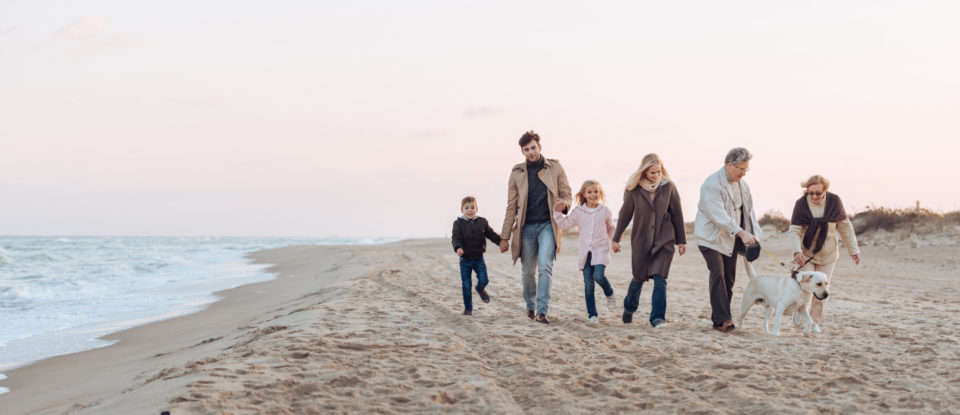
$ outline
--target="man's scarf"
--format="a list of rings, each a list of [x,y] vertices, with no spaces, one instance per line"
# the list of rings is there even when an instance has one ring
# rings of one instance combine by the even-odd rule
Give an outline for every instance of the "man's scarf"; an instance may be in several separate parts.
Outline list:
[[[842,202],[838,196],[832,193],[827,192],[825,195],[825,206],[823,218],[814,218],[807,201],[807,196],[805,195],[796,202],[791,220],[791,225],[808,226],[803,236],[803,248],[809,250],[816,237],[816,242],[813,250],[813,254],[818,253],[822,248],[827,236],[828,230],[828,224],[831,222],[835,223],[846,219],[847,218]]]

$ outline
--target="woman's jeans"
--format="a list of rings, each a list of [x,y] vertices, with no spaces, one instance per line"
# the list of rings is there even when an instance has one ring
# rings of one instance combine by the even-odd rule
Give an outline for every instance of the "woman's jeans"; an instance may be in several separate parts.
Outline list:
[[[595,284],[600,285],[605,296],[609,297],[613,295],[614,291],[604,274],[606,266],[601,264],[595,265],[591,265],[592,252],[587,255],[585,264],[583,269],[584,285],[584,292],[588,317],[596,317],[598,314],[595,303]]]
[[[485,263],[483,258],[471,260],[461,257],[460,262],[460,267],[463,297],[465,310],[472,311],[472,295],[471,291],[472,279],[472,272],[475,271],[477,275],[477,281],[476,290],[479,292],[483,291],[488,284],[488,278]]]
[[[651,302],[650,322],[652,326],[655,322],[665,320],[666,300],[666,289],[667,283],[666,278],[658,274],[656,274],[651,277],[654,281],[654,287]],[[639,304],[639,297],[644,283],[631,280],[624,302],[625,313],[632,314],[637,311]]]
[[[527,310],[536,310],[536,313],[546,315],[548,311],[552,274],[552,268],[556,253],[556,243],[551,222],[547,222],[535,224],[525,224],[522,229],[521,240],[522,288]]]

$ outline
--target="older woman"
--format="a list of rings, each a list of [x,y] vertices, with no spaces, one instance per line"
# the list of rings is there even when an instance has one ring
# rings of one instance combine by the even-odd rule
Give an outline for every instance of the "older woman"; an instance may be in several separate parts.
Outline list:
[[[804,189],[804,195],[796,201],[791,218],[790,234],[794,253],[794,262],[801,266],[800,270],[814,270],[824,272],[830,281],[839,256],[839,246],[838,235],[842,238],[848,252],[855,264],[859,264],[861,257],[853,226],[847,217],[841,200],[837,195],[828,192],[830,182],[823,176],[815,175],[800,184]],[[813,298],[809,313],[813,319],[813,332],[820,332],[824,304],[828,299],[820,300]],[[799,317],[795,314],[794,319],[796,324]]]
[[[665,325],[666,297],[666,280],[674,255],[675,244],[681,256],[686,252],[686,242],[681,205],[678,190],[670,180],[659,156],[652,153],[641,159],[641,164],[628,181],[613,238],[613,252],[619,252],[621,237],[629,223],[633,222],[631,236],[632,279],[625,298],[622,319],[624,323],[632,322],[633,313],[637,311],[642,285],[649,279],[655,280],[651,303],[650,324],[657,329]]]

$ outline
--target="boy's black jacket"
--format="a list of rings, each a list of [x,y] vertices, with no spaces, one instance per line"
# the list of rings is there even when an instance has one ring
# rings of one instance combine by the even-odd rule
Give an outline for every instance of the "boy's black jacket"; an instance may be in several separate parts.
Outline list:
[[[487,238],[497,244],[501,243],[501,238],[489,225],[485,218],[477,216],[472,220],[460,217],[453,223],[452,238],[452,243],[454,251],[460,248],[464,250],[463,258],[472,260],[481,258],[485,251]]]

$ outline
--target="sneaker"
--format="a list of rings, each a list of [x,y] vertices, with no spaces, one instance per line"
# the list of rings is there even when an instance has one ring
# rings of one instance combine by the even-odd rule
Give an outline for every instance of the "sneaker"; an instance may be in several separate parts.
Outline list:
[[[795,312],[792,317],[793,323],[795,327],[799,327],[803,325],[800,314]]]
[[[607,301],[607,306],[608,310],[615,310],[616,308],[617,303],[613,294],[609,295],[611,296],[606,297]]]
[[[467,315],[468,316],[472,315],[472,311],[470,310],[464,310],[463,313],[463,315]]]
[[[598,323],[598,317],[596,316],[590,316],[589,319],[589,323],[596,324]]]
[[[665,326],[665,321],[663,320],[659,320],[659,319],[652,322],[652,326],[655,328],[661,328]]]
[[[822,331],[819,325],[814,324],[812,327],[812,331],[816,333],[821,333]]]
[[[629,313],[625,311],[622,315],[622,322],[628,324],[632,322],[632,313]]]
[[[536,321],[545,324],[550,324],[550,322],[545,314],[540,314],[538,315],[537,316]]]
[[[489,303],[490,302],[490,298],[486,291],[484,290],[478,292],[482,301],[485,303]]]

